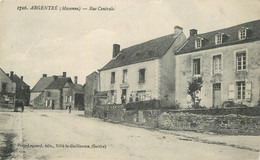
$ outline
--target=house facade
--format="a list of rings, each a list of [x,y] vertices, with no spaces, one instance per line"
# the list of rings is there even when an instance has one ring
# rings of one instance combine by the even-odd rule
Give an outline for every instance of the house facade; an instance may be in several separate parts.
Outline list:
[[[86,82],[83,87],[84,87],[85,94],[84,98],[85,106],[87,109],[88,107],[93,108],[94,102],[94,95],[98,90],[99,76],[98,72],[94,71],[96,72],[91,73],[90,75],[86,76]]]
[[[75,82],[73,83],[70,77],[66,77],[66,71],[65,73],[64,71],[62,76],[56,76],[48,77],[45,75],[40,79],[34,87],[32,92],[36,97],[32,100],[33,104],[32,102],[34,108],[49,109],[58,109],[62,110],[67,109],[70,105],[72,109],[76,109],[83,108],[84,106],[84,91],[83,86],[77,84],[77,78],[75,75],[74,80]]]
[[[54,81],[54,77],[52,76],[47,77],[47,74],[43,74],[42,76],[32,89],[31,88],[30,95],[30,105],[34,106],[38,106],[38,107],[42,106],[43,108],[44,104],[45,103],[39,103],[43,100],[40,99],[42,99],[44,94],[44,90]]]
[[[24,105],[28,106],[29,105],[30,97],[30,86],[24,82],[23,77],[24,76],[19,77],[19,76],[15,74],[15,76],[14,74],[12,81],[16,83],[16,99],[22,100],[24,104]]]
[[[14,77],[13,71],[10,72],[10,76],[9,78],[9,74],[6,74],[0,67],[0,101],[1,105],[10,105],[14,106],[15,104],[15,99],[16,83],[12,81],[13,75]]]
[[[175,63],[173,63],[175,60],[174,52],[186,41],[186,38],[182,31],[182,27],[176,26],[174,30],[174,34],[169,35],[154,39],[144,43],[120,50],[120,46],[117,44],[113,44],[113,59],[101,69],[99,71],[100,78],[99,83],[99,91],[108,93],[108,103],[117,104],[156,99],[160,100],[165,105],[173,105],[175,102]]]
[[[213,107],[225,107],[225,102],[230,101],[240,104],[244,104],[248,106],[254,106],[259,103],[260,87],[260,26],[260,20],[250,22],[219,30],[201,34],[197,34],[197,30],[194,29],[190,30],[190,36],[187,41],[176,54],[176,101],[183,107],[187,107],[192,106],[191,97],[187,94],[188,82],[191,82],[193,78],[201,77],[203,82],[201,90],[196,95],[197,100],[200,101],[200,105],[208,108]]]

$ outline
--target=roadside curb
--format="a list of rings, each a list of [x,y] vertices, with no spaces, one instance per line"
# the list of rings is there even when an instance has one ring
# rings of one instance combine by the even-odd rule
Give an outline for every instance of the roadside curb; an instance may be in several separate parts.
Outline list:
[[[180,133],[173,133],[179,131],[169,130],[165,130],[158,128],[148,127],[150,126],[137,125],[133,124],[116,122],[108,120],[104,120],[104,122],[108,122],[109,123],[122,125],[130,127],[140,128],[153,131],[157,131],[161,133],[169,134],[181,137],[183,138],[177,138],[180,140],[192,141],[197,142],[209,144],[212,144],[226,146],[241,149],[247,150],[255,152],[260,152],[260,149],[258,148],[250,147],[248,146],[231,143],[229,143],[222,141],[209,140],[209,139],[199,137],[195,136],[188,136],[184,134]],[[204,133],[194,132],[195,133],[207,135],[209,135],[210,134]],[[95,117],[91,117],[92,118],[98,119],[99,120],[103,120]],[[217,136],[219,134],[212,134]],[[86,118],[90,118],[90,117],[86,117]],[[188,132],[192,132],[193,131],[190,131]]]

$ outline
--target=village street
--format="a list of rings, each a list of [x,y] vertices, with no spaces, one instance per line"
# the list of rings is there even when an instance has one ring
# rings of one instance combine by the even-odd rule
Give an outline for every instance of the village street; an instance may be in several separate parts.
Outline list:
[[[9,114],[10,116],[5,126],[5,130],[12,131],[17,135],[14,139],[15,153],[13,158],[18,159],[74,159],[123,160],[145,160],[143,159],[152,160],[166,159],[173,160],[194,160],[201,159],[222,160],[247,160],[259,158],[259,152],[251,148],[259,149],[259,137],[255,136],[224,136],[183,132],[183,135],[170,134],[163,131],[150,130],[105,122],[95,118],[89,118],[83,117],[83,111],[72,111],[72,115],[65,111],[39,110],[34,110],[26,109],[24,113],[16,112],[0,112],[0,117]],[[223,145],[223,142],[218,144],[210,144],[197,141],[187,137],[198,136],[205,137],[211,137],[217,141],[221,138],[227,144],[234,142],[233,146]],[[233,147],[236,145],[246,146],[249,148],[243,147]],[[236,143],[240,139],[241,143]],[[241,142],[246,139],[248,141]],[[175,133],[182,133],[180,132],[172,132]],[[245,144],[249,142],[251,144]]]

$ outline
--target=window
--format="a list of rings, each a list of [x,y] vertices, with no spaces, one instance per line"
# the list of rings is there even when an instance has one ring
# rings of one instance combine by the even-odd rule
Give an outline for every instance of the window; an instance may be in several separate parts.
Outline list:
[[[193,75],[200,75],[200,59],[193,59]]]
[[[111,72],[111,84],[114,84],[115,82],[115,72]]]
[[[72,101],[72,96],[66,96],[66,101],[67,103],[71,103]]]
[[[216,55],[218,56],[213,56],[213,74],[217,74],[221,73],[222,68],[222,64],[221,55]]]
[[[137,91],[138,101],[142,101],[146,100],[146,91],[144,90],[140,91]]]
[[[52,103],[52,100],[46,100],[46,107],[51,107]]]
[[[215,44],[222,44],[222,38],[223,40],[222,35],[223,34],[219,34],[215,35]]]
[[[201,48],[202,46],[202,39],[199,39],[195,40],[195,48]]]
[[[240,100],[244,100],[245,98],[245,82],[243,81],[241,82],[237,82],[237,99]]]
[[[122,81],[124,84],[127,80],[127,69],[124,69],[123,72],[123,77]]]
[[[139,72],[139,83],[144,83],[145,81],[145,69],[140,69]]]
[[[51,97],[51,92],[49,91],[47,91],[46,95],[47,93],[47,97]]]
[[[6,93],[7,91],[7,84],[6,83],[2,83],[2,93]]]
[[[236,55],[237,70],[238,71],[242,71],[246,69],[246,52],[244,51],[242,52],[238,52]]]
[[[246,39],[246,31],[248,30],[244,29],[240,29],[238,32],[238,36],[240,40],[242,40]]]
[[[216,83],[212,85],[214,86],[213,87],[214,91],[219,90],[221,90],[221,83]]]

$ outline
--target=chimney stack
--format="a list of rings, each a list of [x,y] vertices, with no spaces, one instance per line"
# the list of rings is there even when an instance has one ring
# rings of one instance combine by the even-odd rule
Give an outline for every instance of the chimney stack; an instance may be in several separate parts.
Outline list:
[[[23,76],[21,76],[21,80],[23,80]]]
[[[183,33],[183,28],[179,26],[175,26],[174,29],[174,35],[176,36],[180,34],[182,31]]]
[[[47,74],[43,74],[42,78],[43,77],[47,77]]]
[[[6,74],[9,78],[9,73],[7,73]]]
[[[66,77],[66,72],[63,72],[63,77]]]
[[[197,30],[195,29],[190,29],[190,37],[197,35]]]
[[[114,58],[119,54],[120,50],[120,45],[118,44],[113,44],[113,53],[112,58]]]
[[[13,76],[14,72],[12,71],[10,71],[10,76],[11,80],[13,80]]]
[[[74,84],[77,84],[78,78],[77,76],[74,76]]]
[[[59,76],[53,75],[54,80],[56,80],[58,77]]]

